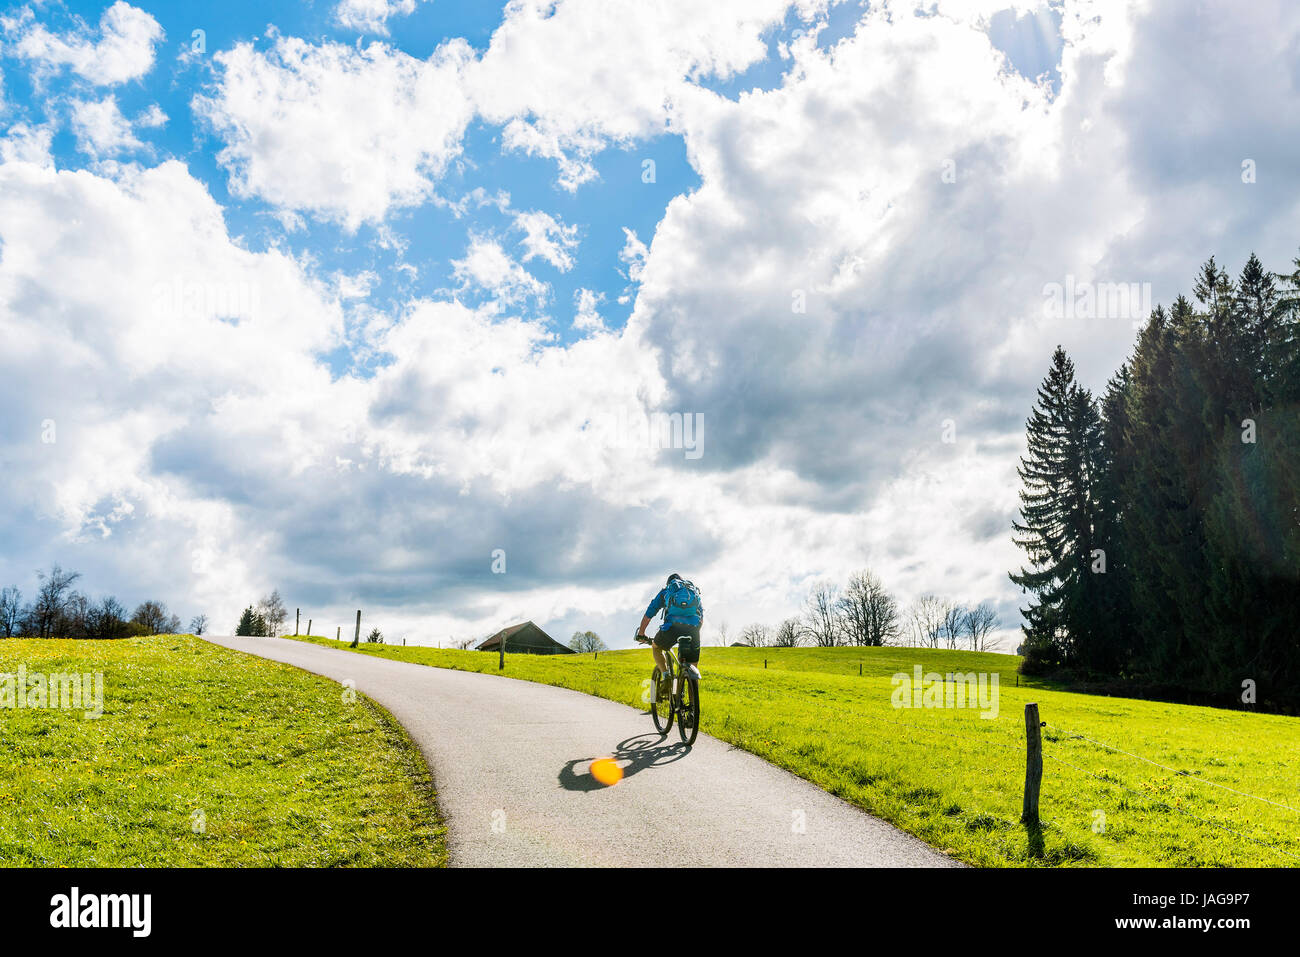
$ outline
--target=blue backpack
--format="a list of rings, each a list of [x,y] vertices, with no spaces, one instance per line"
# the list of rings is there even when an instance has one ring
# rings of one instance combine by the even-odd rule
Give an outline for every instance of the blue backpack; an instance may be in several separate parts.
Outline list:
[[[664,619],[665,624],[674,623],[702,624],[703,605],[699,590],[692,582],[682,579],[677,579],[666,586],[665,593]]]

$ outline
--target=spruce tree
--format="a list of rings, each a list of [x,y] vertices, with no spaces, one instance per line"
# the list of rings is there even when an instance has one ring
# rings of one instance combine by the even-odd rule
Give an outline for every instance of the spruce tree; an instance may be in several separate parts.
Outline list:
[[[1294,273],[1275,277],[1279,284],[1264,348],[1267,355],[1266,368],[1270,377],[1268,396],[1279,405],[1300,405],[1300,258],[1293,260]]]
[[[1132,470],[1128,407],[1131,385],[1129,366],[1125,363],[1109,381],[1100,403],[1102,424],[1101,465],[1096,486],[1096,543],[1104,554],[1105,564],[1098,580],[1097,632],[1089,666],[1103,674],[1120,675],[1127,673],[1130,663],[1132,607],[1128,545],[1126,541],[1124,486]]]
[[[250,606],[243,611],[235,632],[236,636],[253,636],[259,634],[257,630],[257,617],[253,608]]]
[[[1205,433],[1201,421],[1201,390],[1195,379],[1189,353],[1199,352],[1203,332],[1190,302],[1180,295],[1167,315],[1158,307],[1143,331],[1134,355],[1128,408],[1131,464],[1122,492],[1128,516],[1125,525],[1129,567],[1133,569],[1131,594],[1137,670],[1154,685],[1180,685],[1196,657],[1191,646],[1203,623],[1198,582],[1203,581],[1201,529],[1198,518],[1198,478],[1205,452]]]
[[[1017,470],[1023,484],[1020,495],[1022,522],[1013,523],[1016,544],[1026,550],[1030,567],[1009,575],[1013,582],[1036,597],[1028,608],[1023,609],[1027,670],[1042,669],[1059,663],[1088,666],[1098,629],[1098,583],[1092,570],[1095,544],[1096,488],[1102,463],[1101,422],[1093,396],[1075,382],[1073,363],[1058,345],[1027,424],[1027,453]]]
[[[1244,367],[1242,371],[1252,406],[1257,410],[1272,399],[1272,389],[1277,377],[1277,370],[1273,367],[1277,355],[1272,345],[1275,338],[1274,328],[1280,318],[1278,308],[1279,295],[1274,276],[1265,270],[1257,256],[1252,253],[1241,273],[1235,290],[1234,311],[1234,327],[1239,331],[1240,339],[1238,354]]]

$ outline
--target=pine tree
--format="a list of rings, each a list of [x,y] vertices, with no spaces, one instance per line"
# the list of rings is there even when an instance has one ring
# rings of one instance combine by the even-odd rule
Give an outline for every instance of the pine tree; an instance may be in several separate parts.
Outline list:
[[[1135,376],[1132,410],[1134,465],[1124,497],[1132,505],[1132,520],[1129,526],[1132,566],[1142,570],[1133,584],[1134,626],[1142,647],[1138,667],[1150,681],[1173,684],[1171,671],[1185,654],[1182,645],[1189,611],[1172,598],[1177,575],[1172,573],[1173,550],[1181,545],[1184,533],[1175,524],[1189,509],[1183,467],[1170,446],[1170,436],[1174,434],[1170,393],[1175,376],[1173,317],[1181,314],[1176,303],[1168,326],[1161,326],[1140,345],[1134,364]]]
[[[1280,282],[1265,345],[1267,356],[1266,367],[1274,379],[1269,384],[1268,395],[1279,404],[1300,404],[1300,257],[1292,261],[1295,268],[1292,273],[1276,277]]]
[[[235,632],[236,636],[253,636],[263,633],[258,627],[257,616],[253,608],[250,606],[243,611]]]
[[[1272,399],[1272,389],[1277,377],[1277,370],[1272,367],[1277,355],[1271,345],[1275,337],[1274,326],[1279,320],[1278,304],[1279,296],[1274,276],[1265,270],[1256,255],[1252,253],[1242,271],[1237,284],[1233,306],[1235,318],[1234,325],[1240,336],[1237,352],[1244,366],[1242,371],[1253,408],[1257,410]]]
[[[1096,488],[1096,541],[1104,556],[1104,568],[1098,581],[1097,634],[1091,657],[1091,668],[1104,674],[1121,675],[1128,671],[1131,655],[1130,649],[1132,612],[1129,557],[1126,539],[1124,487],[1132,468],[1128,408],[1131,385],[1129,365],[1123,364],[1109,382],[1100,403],[1102,425],[1101,466]]]
[[[1097,538],[1100,515],[1099,491],[1104,472],[1103,425],[1096,401],[1090,391],[1076,385],[1070,395],[1069,448],[1073,474],[1070,488],[1072,497],[1068,501],[1074,563],[1073,586],[1070,591],[1065,623],[1068,645],[1067,662],[1091,671],[1102,662],[1105,626],[1103,610],[1105,554]]]
[[[1022,522],[1013,523],[1016,544],[1026,550],[1031,568],[1010,574],[1011,581],[1035,595],[1036,600],[1023,610],[1027,671],[1059,664],[1088,665],[1099,629],[1098,598],[1099,586],[1091,569],[1095,549],[1096,488],[1102,463],[1101,420],[1093,396],[1075,382],[1073,363],[1058,345],[1027,424],[1027,454],[1020,463]]]

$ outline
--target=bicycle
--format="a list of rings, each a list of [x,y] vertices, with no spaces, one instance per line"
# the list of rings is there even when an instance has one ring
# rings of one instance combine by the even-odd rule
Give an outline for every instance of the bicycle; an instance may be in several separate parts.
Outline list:
[[[669,681],[667,700],[661,700],[660,687],[662,674],[657,664],[652,671],[651,684],[652,692],[650,709],[655,728],[662,735],[668,734],[676,717],[681,740],[688,746],[694,743],[698,732],[700,711],[697,669],[693,669],[695,676],[682,665],[674,647],[663,650],[669,667],[668,676]],[[652,638],[637,635],[634,640],[643,644],[651,644]]]

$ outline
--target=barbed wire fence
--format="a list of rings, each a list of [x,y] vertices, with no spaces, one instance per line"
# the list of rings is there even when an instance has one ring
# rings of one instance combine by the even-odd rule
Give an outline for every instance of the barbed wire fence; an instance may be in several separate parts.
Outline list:
[[[1151,802],[1152,806],[1177,811],[1199,822],[1221,829],[1242,839],[1264,847],[1293,860],[1300,861],[1300,855],[1293,854],[1267,842],[1243,833],[1218,822],[1201,817],[1176,804],[1160,801],[1111,778],[1102,776],[1073,764],[1051,754],[1044,754],[1050,759],[1064,766],[1095,779],[1106,785],[1116,787],[1145,801]]]
[[[1133,788],[1110,776],[1101,774],[1068,761],[1051,750],[1043,750],[1039,741],[1039,754],[1045,758],[1099,782],[1103,785],[1116,788],[1143,801],[1152,809],[1176,812],[1205,825],[1219,829],[1240,839],[1264,848],[1290,860],[1300,862],[1300,855],[1226,825],[1194,813],[1179,805]],[[1042,720],[1037,727],[1047,727],[1056,735],[1081,741],[1099,748],[1144,762],[1186,780],[1215,788],[1299,815],[1300,808],[1204,778],[1188,770],[1174,767],[1133,752],[1122,749]],[[911,736],[910,731],[938,735],[969,744],[971,736],[915,724],[883,719],[901,729],[907,739],[916,743],[923,743],[922,739]],[[983,740],[983,745],[1023,755],[1032,751],[1032,746],[1024,748],[995,740]],[[1034,823],[1052,825],[1065,836],[1068,830],[1059,820],[1035,814]],[[1037,703],[1026,705],[1026,713],[1032,707],[1036,713]],[[1036,809],[1038,794],[1034,793],[1032,803]],[[1059,739],[1048,737],[1048,744]]]
[[[1029,719],[1030,709],[1037,719],[1037,703],[1026,704],[1028,742],[1027,749],[1031,761],[1035,749],[1034,734],[1043,727],[1050,727],[1052,731],[1062,737],[1082,741],[1110,752],[1123,755],[1147,763],[1188,781],[1216,788],[1297,814],[1300,810],[1288,804],[1248,792],[1204,778],[1186,769],[1179,769],[1136,753],[1119,748],[1056,725]],[[1036,745],[1040,755],[1061,765],[1096,780],[1107,786],[1117,788],[1146,802],[1154,809],[1174,811],[1200,823],[1222,830],[1240,839],[1265,848],[1281,856],[1300,862],[1300,856],[1269,842],[1242,832],[1223,823],[1196,814],[1177,803],[1173,803],[1139,791],[1108,775],[1100,774],[1067,761],[1052,751],[1042,750],[1040,740]],[[1032,784],[1027,776],[1025,808],[1030,806],[1029,788]],[[1036,792],[1038,784],[1034,783],[1033,807],[1037,808],[1038,796]],[[1051,744],[1060,739],[1048,737]]]

